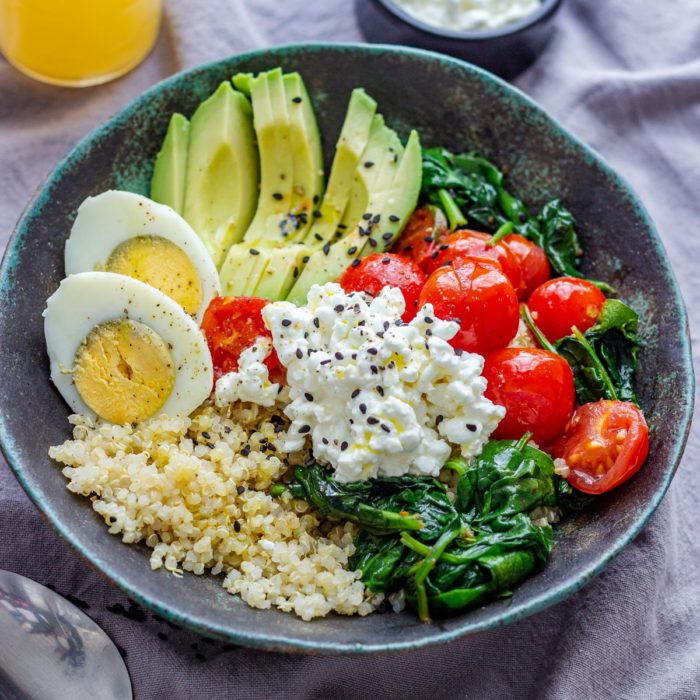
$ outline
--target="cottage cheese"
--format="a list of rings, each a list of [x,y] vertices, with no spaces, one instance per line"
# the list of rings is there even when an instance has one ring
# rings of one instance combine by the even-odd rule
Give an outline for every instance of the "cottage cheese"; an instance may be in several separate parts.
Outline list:
[[[269,355],[272,349],[272,342],[267,338],[262,337],[257,339],[255,344],[241,353],[238,370],[224,375],[216,382],[215,393],[215,402],[218,407],[226,406],[236,401],[251,402],[266,407],[274,406],[281,390],[280,384],[270,382],[268,370],[264,362],[265,358]]]
[[[397,476],[408,473],[436,476],[456,445],[464,457],[477,456],[504,414],[504,410],[484,397],[483,358],[477,354],[457,353],[448,342],[458,330],[457,324],[434,319],[431,305],[426,305],[408,325],[401,321],[405,301],[399,289],[386,288],[373,300],[360,293],[346,294],[338,284],[312,287],[307,306],[299,307],[285,301],[268,304],[261,313],[272,334],[274,347],[287,371],[290,403],[283,409],[292,422],[282,448],[290,452],[301,449],[310,437],[316,460],[333,466],[338,481],[356,481],[378,476]],[[259,349],[255,351],[256,371],[266,372]],[[239,374],[249,371],[242,358]],[[239,388],[247,382],[241,378],[235,379]]]
[[[537,10],[541,4],[541,0],[395,0],[396,4],[409,14],[426,23],[440,28],[466,31],[473,30],[498,28],[519,21]]]

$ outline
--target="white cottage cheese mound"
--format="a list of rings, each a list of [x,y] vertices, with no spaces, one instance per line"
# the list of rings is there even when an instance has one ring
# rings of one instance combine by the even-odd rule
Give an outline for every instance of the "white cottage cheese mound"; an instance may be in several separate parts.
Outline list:
[[[279,384],[270,382],[268,370],[264,362],[265,358],[271,353],[272,344],[269,338],[259,337],[255,344],[241,353],[238,370],[224,375],[216,382],[215,393],[215,402],[218,407],[222,407],[237,401],[252,402],[267,408],[274,406],[281,389]]]
[[[344,482],[362,480],[379,476],[399,476],[407,473],[437,476],[456,444],[467,459],[478,454],[504,415],[504,409],[485,398],[486,380],[481,376],[483,357],[454,350],[448,342],[458,331],[458,324],[435,319],[431,305],[426,305],[408,325],[401,320],[405,302],[399,289],[387,288],[371,301],[362,293],[345,293],[337,283],[311,287],[307,306],[299,307],[284,301],[269,304],[261,311],[282,364],[286,367],[291,402],[283,409],[292,422],[282,449],[292,452],[303,448],[309,436],[316,460],[333,466],[337,480]],[[247,371],[242,361],[240,372]]]

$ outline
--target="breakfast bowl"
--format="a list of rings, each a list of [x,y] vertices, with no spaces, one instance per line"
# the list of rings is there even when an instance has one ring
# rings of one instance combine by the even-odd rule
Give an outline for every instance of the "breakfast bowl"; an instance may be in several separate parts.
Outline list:
[[[451,26],[437,26],[411,13],[396,0],[356,0],[356,12],[362,32],[369,41],[376,43],[402,44],[449,54],[468,61],[508,79],[512,79],[527,68],[537,58],[553,35],[556,15],[563,0],[543,0],[538,8],[526,15],[502,26],[473,29],[462,29]]]
[[[584,586],[634,538],[662,500],[679,463],[690,425],[694,382],[685,309],[672,270],[652,221],[631,188],[595,153],[570,134],[529,98],[486,72],[455,59],[418,50],[378,46],[305,45],[284,47],[239,55],[183,72],[153,87],[79,143],[52,172],[27,207],[9,243],[1,269],[0,364],[5,378],[0,389],[0,441],[5,457],[27,493],[49,523],[91,565],[135,600],[167,619],[213,638],[274,650],[313,653],[361,653],[414,649],[507,624],[542,610]],[[599,497],[593,508],[567,518],[557,529],[551,558],[545,569],[514,590],[513,595],[431,623],[420,622],[412,613],[344,617],[334,614],[308,623],[281,611],[254,609],[222,589],[220,577],[152,571],[145,545],[127,546],[109,532],[86,501],[68,490],[59,466],[47,457],[48,448],[69,438],[68,409],[49,379],[42,318],[47,299],[63,279],[63,250],[79,205],[86,197],[114,188],[147,195],[155,159],[173,111],[191,114],[197,105],[233,73],[262,71],[276,66],[302,74],[316,109],[327,162],[329,144],[335,143],[351,90],[361,85],[377,100],[388,123],[405,139],[410,129],[419,130],[425,146],[442,145],[456,151],[475,149],[508,170],[512,189],[537,206],[557,194],[577,217],[585,258],[583,273],[608,281],[644,318],[637,394],[653,428],[648,462],[624,487]]]

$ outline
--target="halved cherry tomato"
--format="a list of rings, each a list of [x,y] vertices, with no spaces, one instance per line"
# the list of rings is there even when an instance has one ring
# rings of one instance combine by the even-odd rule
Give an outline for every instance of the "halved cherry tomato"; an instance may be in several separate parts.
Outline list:
[[[565,460],[570,470],[567,479],[577,489],[590,494],[600,494],[610,490],[628,479],[637,472],[645,460],[649,451],[648,428],[642,411],[632,403],[608,400],[601,400],[597,402],[584,404],[577,409],[566,428],[565,432],[552,447],[553,455]]]
[[[573,277],[560,277],[545,282],[533,291],[527,303],[533,318],[538,327],[551,342],[555,342],[561,338],[571,334],[574,325],[583,333],[594,325],[606,300],[605,295],[593,284],[589,281]]]
[[[518,439],[527,432],[531,432],[533,440],[539,445],[546,446],[562,433],[573,412],[575,396],[573,375],[569,365],[562,357],[543,349],[523,348],[506,348],[496,351],[486,358],[483,374],[488,383],[485,394],[490,400],[506,409],[506,414],[494,432],[493,437],[499,439]]]
[[[424,286],[419,299],[419,308],[428,303],[432,304],[436,317],[446,320],[456,320],[460,325],[460,329],[450,343],[456,348],[485,355],[495,349],[505,346],[516,334],[519,324],[519,313],[517,297],[512,285],[502,271],[498,262],[488,258],[464,257],[458,266],[442,267],[433,272]]]
[[[502,239],[502,243],[507,246],[519,262],[524,290],[521,298],[527,298],[539,286],[551,278],[551,268],[544,250],[524,237],[518,234],[510,234]]]
[[[215,297],[210,303],[205,312],[201,326],[206,338],[212,357],[215,381],[225,374],[237,370],[241,353],[254,344],[256,339],[261,336],[271,338],[271,333],[265,325],[261,313],[262,308],[269,302],[263,298],[239,296],[241,297]],[[265,360],[272,383],[286,383],[286,371],[273,348],[270,354]]]
[[[412,214],[401,235],[393,246],[392,251],[409,258],[425,271],[425,265],[430,261],[431,257],[437,250],[442,240],[449,232],[447,220],[441,209],[431,205],[417,208]]]
[[[507,246],[500,242],[493,246],[486,245],[491,237],[483,232],[467,230],[460,230],[445,237],[424,267],[428,274],[450,262],[456,266],[462,258],[470,256],[485,257],[495,259],[500,263],[503,272],[519,295],[524,291],[519,263],[516,257]]]
[[[340,278],[339,283],[346,292],[357,291],[365,291],[375,295],[384,287],[390,286],[399,288],[403,294],[405,302],[405,311],[401,318],[406,322],[410,321],[416,314],[418,310],[418,298],[427,278],[420,268],[411,260],[394,253],[377,253],[362,258],[358,264],[348,267]]]

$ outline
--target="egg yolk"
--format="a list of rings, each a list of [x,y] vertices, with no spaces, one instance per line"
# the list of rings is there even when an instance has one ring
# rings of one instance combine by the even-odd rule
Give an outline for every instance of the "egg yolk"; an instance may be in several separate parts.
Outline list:
[[[158,289],[178,303],[190,314],[196,314],[202,302],[202,291],[199,276],[192,262],[182,249],[167,239],[157,236],[137,236],[124,241],[113,250],[106,262],[104,270],[135,278]]]
[[[85,402],[99,417],[116,424],[140,422],[156,414],[162,407],[172,392],[175,381],[175,368],[171,353],[163,339],[149,327],[139,322],[127,319],[104,322],[95,327],[81,344],[76,353],[73,377],[76,388]]]

